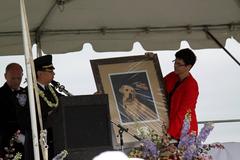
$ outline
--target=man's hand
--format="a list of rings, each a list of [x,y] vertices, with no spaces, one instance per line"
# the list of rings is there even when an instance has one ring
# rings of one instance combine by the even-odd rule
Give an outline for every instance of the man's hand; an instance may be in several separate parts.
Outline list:
[[[19,129],[15,134],[14,137],[15,135],[15,140],[17,143],[21,143],[23,146],[25,142],[25,135],[23,135],[20,131]]]

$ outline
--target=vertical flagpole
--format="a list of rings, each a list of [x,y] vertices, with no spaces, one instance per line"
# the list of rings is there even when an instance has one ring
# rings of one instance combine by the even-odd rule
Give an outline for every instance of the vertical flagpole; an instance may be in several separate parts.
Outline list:
[[[32,134],[33,140],[34,159],[36,160],[40,160],[39,150],[38,135],[37,128],[36,115],[35,104],[33,88],[33,81],[32,74],[31,65],[33,65],[33,61],[32,54],[30,37],[27,19],[25,7],[24,0],[20,0],[21,19],[22,23],[23,41],[24,44],[25,60],[27,74],[28,88],[29,104],[31,119]]]

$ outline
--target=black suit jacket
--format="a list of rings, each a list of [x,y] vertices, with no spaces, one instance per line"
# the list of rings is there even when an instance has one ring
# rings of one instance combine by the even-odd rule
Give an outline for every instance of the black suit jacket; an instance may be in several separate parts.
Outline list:
[[[22,126],[26,125],[24,124],[20,124],[19,119],[21,119],[22,118],[18,117],[18,113],[17,108],[26,109],[25,106],[26,108],[25,104],[22,106],[24,100],[20,98],[21,106],[17,97],[18,94],[18,97],[23,97],[19,95],[24,93],[24,89],[22,88],[17,92],[13,92],[6,82],[0,89],[0,150],[3,150],[3,147],[5,147],[9,145],[9,141],[16,131],[20,129],[22,132]]]

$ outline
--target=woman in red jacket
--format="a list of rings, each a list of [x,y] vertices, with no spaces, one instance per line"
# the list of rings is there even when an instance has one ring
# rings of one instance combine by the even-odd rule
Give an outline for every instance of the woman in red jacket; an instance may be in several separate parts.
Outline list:
[[[167,91],[169,103],[169,124],[168,133],[170,136],[178,141],[180,137],[184,119],[187,112],[189,112],[191,116],[190,128],[189,132],[197,134],[198,130],[197,118],[195,110],[198,96],[199,92],[198,91],[198,86],[197,82],[190,73],[190,69],[192,68],[196,61],[196,57],[194,53],[189,49],[183,49],[175,53],[176,60],[175,58],[174,62],[174,72],[170,73],[164,77],[165,86]]]

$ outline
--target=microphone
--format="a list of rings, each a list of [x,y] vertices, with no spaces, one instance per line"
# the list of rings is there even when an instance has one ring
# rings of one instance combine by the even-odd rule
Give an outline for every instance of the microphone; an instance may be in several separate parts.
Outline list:
[[[52,80],[51,83],[57,90],[58,87],[59,89],[60,83],[54,80]]]
[[[54,80],[52,80],[51,83],[55,88],[56,89],[60,90],[59,91],[64,93],[68,96],[74,96],[64,88],[66,87],[62,85],[58,82]]]

